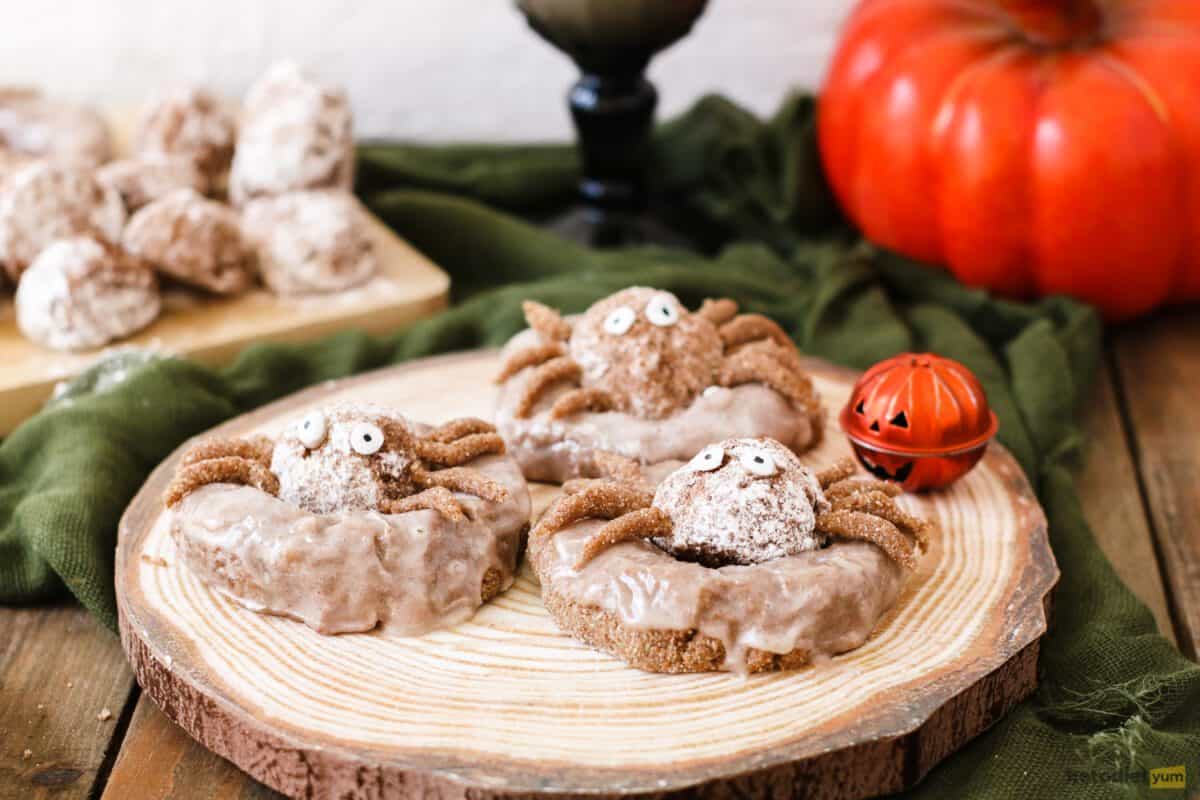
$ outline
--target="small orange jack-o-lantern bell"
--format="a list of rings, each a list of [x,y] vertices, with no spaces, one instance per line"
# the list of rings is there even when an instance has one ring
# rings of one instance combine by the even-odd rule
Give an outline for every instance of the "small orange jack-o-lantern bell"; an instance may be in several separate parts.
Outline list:
[[[990,409],[983,387],[971,371],[959,362],[932,354],[904,353],[876,364],[860,377],[839,421],[863,466],[876,477],[900,483],[906,490],[915,491],[945,487],[969,471],[979,461],[998,427],[997,417]]]

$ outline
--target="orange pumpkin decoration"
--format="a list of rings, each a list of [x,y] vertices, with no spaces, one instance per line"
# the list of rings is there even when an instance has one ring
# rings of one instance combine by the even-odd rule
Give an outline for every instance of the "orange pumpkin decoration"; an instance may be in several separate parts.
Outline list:
[[[859,379],[839,420],[864,468],[877,477],[899,483],[908,491],[942,488],[965,474],[980,460],[999,426],[995,414],[990,410],[983,387],[970,370],[957,361],[932,354],[904,353],[876,364]]]
[[[1200,300],[1200,1],[1180,0],[863,0],[848,20],[821,93],[819,136],[825,170],[843,208],[870,240],[918,260],[946,266],[962,282],[1018,297],[1064,292],[1096,305],[1111,319],[1134,317],[1164,303]]]

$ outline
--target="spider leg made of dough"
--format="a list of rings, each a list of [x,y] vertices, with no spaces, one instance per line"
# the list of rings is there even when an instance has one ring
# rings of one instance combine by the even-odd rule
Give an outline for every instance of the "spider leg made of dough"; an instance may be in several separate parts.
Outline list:
[[[612,410],[615,406],[615,401],[611,394],[601,389],[595,388],[578,388],[565,393],[555,401],[550,410],[550,419],[562,419],[584,411],[601,412]]]
[[[582,367],[571,358],[563,356],[552,359],[535,368],[518,401],[513,415],[518,418],[528,417],[543,394],[553,386],[563,382],[578,383],[582,375]]]
[[[450,442],[436,441],[430,438],[417,438],[413,440],[412,447],[417,456],[427,463],[443,467],[456,467],[487,454],[501,454],[505,452],[504,440],[497,434],[493,433],[471,433]]]
[[[817,516],[816,529],[824,534],[865,541],[877,546],[890,558],[911,571],[916,565],[915,551],[918,547],[891,522],[879,516],[864,512],[845,509],[827,511]]]
[[[497,432],[495,426],[481,419],[473,417],[466,417],[452,420],[443,424],[435,429],[424,438],[435,442],[450,443],[472,434],[491,433]]]
[[[509,493],[504,487],[478,470],[465,467],[451,467],[432,471],[422,469],[414,471],[413,478],[416,483],[423,488],[443,487],[452,491],[476,496],[486,501],[495,503],[504,502],[509,498]]]
[[[647,483],[641,464],[635,460],[610,451],[595,450],[592,458],[596,471],[600,477],[607,478],[625,484],[633,486],[646,487]]]
[[[164,502],[167,507],[172,507],[193,491],[205,485],[217,483],[230,483],[251,486],[272,495],[278,496],[279,480],[261,461],[236,455],[228,455],[195,461],[179,469],[164,493]]]
[[[565,356],[566,350],[560,342],[543,342],[524,347],[511,353],[505,360],[494,380],[497,384],[502,383],[525,368],[541,365],[555,358]]]
[[[811,379],[800,371],[790,368],[775,358],[760,350],[750,350],[744,348],[726,357],[718,373],[718,383],[727,388],[749,383],[762,383],[784,396],[811,415],[817,413],[819,409]]]
[[[183,455],[180,462],[180,467],[186,467],[203,461],[231,456],[250,459],[269,467],[274,449],[274,442],[266,436],[255,436],[247,438],[212,438],[203,440],[190,447]]]
[[[704,300],[701,306],[695,313],[715,325],[719,327],[733,319],[738,313],[738,304],[730,298],[709,298]]]
[[[671,538],[673,531],[671,519],[665,512],[651,506],[626,513],[607,523],[595,534],[587,540],[574,566],[576,570],[580,569],[602,552],[613,546],[624,542],[662,537]]]
[[[928,545],[928,533],[931,523],[907,512],[894,501],[893,497],[869,483],[865,483],[866,488],[832,500],[832,511],[842,510],[866,513],[886,520],[891,523],[899,530],[914,539],[921,551],[925,551]]]
[[[848,457],[844,457],[824,469],[817,472],[816,476],[818,483],[823,490],[828,490],[833,484],[841,482],[855,475],[857,470],[854,460]]]
[[[628,486],[612,481],[594,480],[571,482],[573,491],[562,495],[551,504],[532,531],[534,537],[552,535],[567,526],[583,519],[594,518],[613,520],[630,512],[650,507],[654,494],[641,488]]]
[[[526,320],[530,327],[546,342],[566,342],[572,333],[571,325],[555,310],[543,304],[528,299],[521,305]]]
[[[748,313],[739,315],[719,326],[719,331],[726,350],[730,350],[753,341],[769,340],[794,351],[794,345],[790,337],[776,322],[761,314]]]
[[[461,522],[468,518],[462,506],[455,498],[450,490],[441,486],[435,486],[404,498],[388,498],[381,501],[378,508],[384,514],[399,514],[426,509],[435,511],[453,522]]]

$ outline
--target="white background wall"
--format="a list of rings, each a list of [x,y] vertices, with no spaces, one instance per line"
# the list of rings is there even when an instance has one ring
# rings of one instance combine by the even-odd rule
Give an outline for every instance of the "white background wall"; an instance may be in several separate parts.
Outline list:
[[[533,35],[509,0],[321,0],[208,0],[199,3],[162,0],[0,0],[0,83],[35,85],[70,98],[124,106],[138,103],[148,89],[165,82],[202,81],[238,96],[259,71],[276,59],[290,57],[350,90],[361,134],[450,139],[535,139],[567,136],[569,125],[562,98],[576,72],[566,58]],[[651,73],[661,92],[663,113],[676,112],[707,91],[722,91],[760,112],[770,111],[790,86],[818,86],[837,30],[853,0],[710,0],[709,9],[690,36],[654,62]]]

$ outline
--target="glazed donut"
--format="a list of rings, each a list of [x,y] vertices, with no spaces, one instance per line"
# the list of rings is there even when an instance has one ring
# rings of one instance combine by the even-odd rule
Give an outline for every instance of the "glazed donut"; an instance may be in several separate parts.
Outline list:
[[[530,535],[530,559],[541,585],[544,603],[560,629],[641,669],[658,672],[736,671],[749,672],[789,669],[860,646],[899,597],[906,569],[914,569],[926,542],[927,524],[893,502],[894,486],[850,479],[853,464],[841,464],[821,474],[810,470],[784,445],[769,439],[734,439],[706,447],[687,464],[671,472],[653,490],[644,479],[576,480],[550,505]]]
[[[528,487],[491,426],[476,419],[457,420],[437,428],[408,421],[400,414],[374,405],[343,404],[311,410],[294,421],[280,439],[209,440],[189,448],[164,500],[172,510],[171,532],[182,561],[202,580],[252,610],[292,617],[325,634],[366,631],[382,624],[399,635],[416,635],[465,620],[480,606],[511,585],[524,545],[530,510]]]
[[[498,427],[530,480],[560,482],[594,473],[593,454],[598,451],[614,452],[645,464],[686,459],[715,438],[769,436],[800,452],[814,446],[823,434],[823,409],[791,339],[772,321],[757,314],[739,314],[732,300],[711,301],[692,313],[672,293],[635,286],[598,301],[582,315],[569,319],[538,303],[526,303],[527,330],[516,335],[504,348],[496,415]]]

